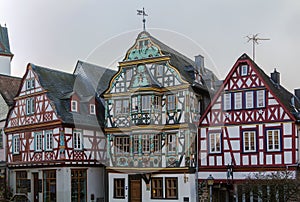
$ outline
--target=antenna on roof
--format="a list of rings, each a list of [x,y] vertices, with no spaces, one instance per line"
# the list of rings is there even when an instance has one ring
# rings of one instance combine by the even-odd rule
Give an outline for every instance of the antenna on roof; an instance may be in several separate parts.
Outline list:
[[[146,21],[145,16],[149,16],[145,13],[144,7],[143,6],[143,10],[137,10],[137,15],[142,15],[143,17],[143,31],[146,31],[145,25]]]
[[[260,44],[257,42],[260,40],[271,40],[268,38],[259,38],[258,35],[260,34],[256,33],[258,34],[254,34],[251,36],[247,35],[249,36],[246,36],[248,39],[247,43],[248,42],[252,41],[253,47],[252,55],[253,57],[253,61],[255,61],[255,45],[258,44],[256,45]]]

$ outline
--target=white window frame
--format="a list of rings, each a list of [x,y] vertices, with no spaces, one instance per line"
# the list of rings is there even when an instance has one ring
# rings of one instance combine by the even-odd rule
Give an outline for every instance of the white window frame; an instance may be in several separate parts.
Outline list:
[[[248,74],[248,65],[244,64],[246,65],[241,65],[240,68],[240,72],[241,76],[247,76]]]
[[[33,78],[29,79],[27,79],[26,82],[26,90],[30,90],[35,88],[35,79]]]
[[[226,110],[230,110],[232,109],[231,94],[232,93],[224,93],[223,98],[223,108],[226,112]]]
[[[150,95],[143,95],[142,98],[142,111],[150,111],[151,109],[151,104],[152,96]]]
[[[256,152],[256,131],[243,131],[243,151],[246,152]]]
[[[138,103],[139,105],[138,96],[133,96],[131,99],[131,109],[134,113],[135,112],[139,111],[139,107]]]
[[[176,110],[176,96],[173,94],[169,95],[167,97],[167,109],[168,111],[172,111]]]
[[[209,133],[209,153],[213,154],[217,153],[221,153],[221,133],[219,132],[213,132]]]
[[[133,69],[127,69],[126,72],[126,80],[129,81],[132,79],[132,75]]]
[[[71,111],[74,112],[78,112],[78,101],[76,100],[71,100]]]
[[[164,66],[162,65],[157,65],[156,68],[156,76],[159,77],[163,76],[164,68]]]
[[[30,115],[34,114],[35,108],[35,106],[34,97],[30,97],[32,98],[27,98],[26,101],[25,105],[26,103],[25,109],[26,111],[26,115]]]
[[[234,109],[237,110],[242,109],[243,105],[242,92],[237,92],[235,93],[234,94]]]
[[[144,154],[148,154],[150,153],[151,141],[150,136],[149,134],[145,134],[143,135],[142,136],[142,153]]]
[[[177,144],[177,137],[176,133],[170,133],[172,134],[167,134],[167,140],[168,148],[167,146],[168,150],[168,153],[174,153],[176,152]]]
[[[254,108],[254,92],[252,91],[246,91],[245,94],[245,107],[246,109],[250,109]]]
[[[281,151],[281,133],[280,129],[268,129],[267,131],[266,129],[267,143],[267,150],[268,152]],[[277,146],[279,148],[276,148],[276,144]],[[277,140],[277,145],[276,143]]]
[[[90,104],[89,107],[90,111],[89,109],[90,114],[95,115],[96,113],[96,108],[95,104]]]
[[[83,136],[82,132],[83,134],[82,130],[74,130],[73,133],[73,149],[76,150],[82,150],[83,148]]]
[[[12,142],[12,153],[15,154],[19,154],[20,150],[20,139],[19,135],[15,135],[14,137],[13,135]]]
[[[265,96],[266,98],[265,94],[265,90],[257,90],[256,93],[256,99],[257,97],[256,102],[256,107],[259,108],[264,108],[265,106],[265,101],[266,103]]]
[[[45,133],[45,150],[48,151],[52,151],[53,149],[53,131],[51,130],[46,130]]]
[[[34,132],[34,146],[35,152],[41,152],[43,149],[43,132]]]

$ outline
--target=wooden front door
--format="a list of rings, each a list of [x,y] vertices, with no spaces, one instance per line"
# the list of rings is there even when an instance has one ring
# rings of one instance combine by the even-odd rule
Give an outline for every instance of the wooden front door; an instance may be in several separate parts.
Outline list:
[[[32,201],[36,202],[39,202],[39,186],[38,173],[33,173],[33,186],[34,184],[33,188],[34,200]]]
[[[133,202],[142,202],[141,193],[141,178],[137,176],[129,176],[130,184],[130,200],[128,201]]]

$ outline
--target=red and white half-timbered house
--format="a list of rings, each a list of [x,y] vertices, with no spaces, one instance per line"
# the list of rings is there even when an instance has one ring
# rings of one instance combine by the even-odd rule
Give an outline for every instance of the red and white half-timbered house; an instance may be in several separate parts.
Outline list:
[[[215,201],[228,201],[232,198],[226,188],[229,184],[233,188],[236,199],[240,201],[244,200],[248,201],[242,193],[238,185],[243,183],[249,175],[257,173],[268,173],[276,171],[283,171],[287,169],[296,174],[299,160],[298,147],[299,144],[297,119],[296,98],[284,88],[280,84],[280,78],[279,73],[275,70],[270,77],[266,75],[262,69],[257,66],[245,53],[236,62],[226,78],[204,114],[200,119],[199,125],[198,144],[199,144],[198,173],[199,183],[205,182],[210,175],[214,178],[213,195]]]
[[[25,194],[30,201],[89,201],[104,198],[105,189],[104,180],[105,173],[103,164],[106,160],[106,145],[104,136],[101,129],[103,120],[102,116],[104,109],[102,102],[96,92],[101,93],[107,85],[114,71],[79,61],[73,74],[37,66],[33,64],[28,64],[26,72],[24,76],[18,93],[15,99],[15,103],[8,116],[5,130],[7,137],[7,161],[10,177],[10,184],[14,194]]]

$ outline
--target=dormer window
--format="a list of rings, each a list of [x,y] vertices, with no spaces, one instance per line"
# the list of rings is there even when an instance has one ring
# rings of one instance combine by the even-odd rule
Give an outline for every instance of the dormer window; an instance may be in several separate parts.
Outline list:
[[[96,111],[95,104],[91,104],[89,105],[90,113],[90,114],[95,115],[96,113]]]
[[[78,112],[78,102],[75,100],[71,100],[71,111],[74,112]]]
[[[240,68],[240,74],[241,76],[245,76],[248,75],[248,65],[241,65]]]
[[[26,90],[29,90],[34,89],[35,85],[35,81],[33,77],[32,79],[30,79],[26,80]]]

